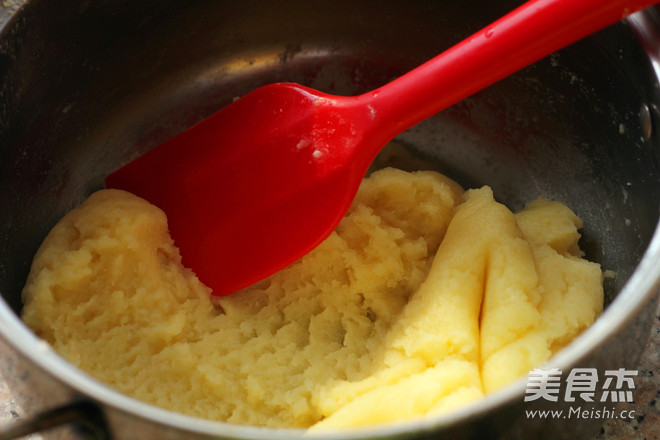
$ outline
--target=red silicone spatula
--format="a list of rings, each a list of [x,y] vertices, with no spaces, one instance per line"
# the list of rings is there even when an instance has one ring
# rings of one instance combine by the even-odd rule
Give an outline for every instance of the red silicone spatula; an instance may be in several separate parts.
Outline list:
[[[107,177],[106,187],[128,190],[148,200],[166,212],[171,233],[182,254],[183,260],[216,295],[228,294],[270,275],[307,253],[328,236],[347,210],[370,163],[383,146],[396,135],[447,107],[551,53],[656,2],[651,0],[532,0],[496,22],[407,74],[372,92],[353,97],[332,96],[296,84],[280,83],[259,88]]]

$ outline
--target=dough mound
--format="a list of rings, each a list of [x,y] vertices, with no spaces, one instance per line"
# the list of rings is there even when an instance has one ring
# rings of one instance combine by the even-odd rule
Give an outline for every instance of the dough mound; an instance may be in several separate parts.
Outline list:
[[[313,252],[263,282],[226,297],[217,298],[184,266],[168,232],[166,216],[157,208],[132,194],[115,190],[100,190],[61,220],[46,238],[35,257],[24,292],[23,321],[73,365],[124,393],[161,407],[191,415],[238,424],[323,430],[396,421],[452,410],[475,400],[521,376],[544,362],[592,323],[603,308],[602,273],[600,267],[581,258],[578,245],[580,220],[563,204],[538,199],[517,215],[495,201],[488,187],[464,192],[456,183],[434,172],[406,172],[385,168],[364,180],[353,206],[336,230]]]

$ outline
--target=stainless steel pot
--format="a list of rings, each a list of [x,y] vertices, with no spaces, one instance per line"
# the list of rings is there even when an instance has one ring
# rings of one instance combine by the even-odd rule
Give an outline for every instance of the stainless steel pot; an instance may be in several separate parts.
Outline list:
[[[0,334],[13,354],[3,374],[16,378],[13,393],[25,405],[29,422],[0,434],[1,438],[66,422],[77,424],[76,431],[111,438],[226,438],[275,439],[303,436],[303,431],[277,431],[217,423],[174,414],[121,395],[72,367],[32,334],[19,320],[21,290],[36,248],[57,220],[101,185],[105,174],[259,85],[281,80],[298,82],[332,93],[357,93],[370,90],[417,65],[490,22],[521,2],[472,0],[461,1],[262,1],[146,0],[127,2],[116,0],[31,0],[5,27],[0,36],[0,293]],[[658,67],[660,14],[650,9],[542,61],[431,119],[398,137],[411,152],[467,186],[490,184],[499,200],[514,208],[540,195],[565,202],[585,221],[582,244],[588,257],[617,273],[606,281],[606,311],[593,326],[554,358],[552,365],[567,371],[573,366],[603,369],[634,368],[650,328],[660,273],[660,233],[656,232],[660,210],[660,156]],[[457,413],[413,423],[326,435],[332,438],[582,438],[592,436],[597,421],[526,419],[525,409],[561,408],[562,403],[524,402],[525,378]]]

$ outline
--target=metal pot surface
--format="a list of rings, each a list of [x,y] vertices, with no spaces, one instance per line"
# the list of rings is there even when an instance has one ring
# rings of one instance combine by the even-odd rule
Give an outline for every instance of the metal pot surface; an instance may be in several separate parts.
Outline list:
[[[162,410],[117,393],[72,367],[32,334],[19,320],[21,290],[37,247],[57,220],[97,189],[110,171],[258,86],[277,81],[295,81],[330,93],[353,94],[368,91],[415,67],[518,5],[521,1],[325,1],[206,1],[32,0],[8,22],[0,35],[0,300],[0,335],[16,355],[4,371],[22,379],[13,394],[27,402],[35,423],[82,422],[87,431],[109,438],[214,438],[273,439],[304,436],[304,431],[259,429],[200,420]],[[594,325],[553,359],[553,365],[568,371],[572,366],[605,369],[634,368],[650,328],[660,273],[660,236],[656,230],[660,213],[660,155],[658,66],[660,17],[656,9],[638,14],[540,62],[420,124],[397,138],[409,151],[467,187],[489,184],[498,199],[514,210],[538,196],[561,200],[584,220],[582,246],[588,257],[617,274],[605,280],[606,310]],[[594,434],[594,421],[527,419],[524,410],[548,408],[548,402],[523,402],[526,379],[521,380],[456,413],[422,421],[308,437],[341,438],[583,438]],[[41,427],[32,422],[25,430]]]

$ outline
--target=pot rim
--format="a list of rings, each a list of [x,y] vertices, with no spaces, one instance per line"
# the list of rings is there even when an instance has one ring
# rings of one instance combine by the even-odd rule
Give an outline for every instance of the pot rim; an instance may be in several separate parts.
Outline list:
[[[434,431],[440,428],[452,426],[478,419],[490,411],[523,400],[527,377],[523,377],[463,408],[436,416],[386,424],[327,432],[309,432],[305,429],[291,429],[269,428],[232,424],[189,416],[154,406],[123,394],[104,384],[76,368],[61,357],[46,343],[29,330],[7,304],[4,299],[0,297],[0,336],[18,352],[46,373],[92,400],[115,411],[189,433],[215,436],[220,435],[243,439],[274,440],[302,437],[314,439],[356,439],[391,436]],[[563,370],[579,363],[581,359],[597,349],[638,315],[642,308],[654,298],[660,289],[660,226],[659,222],[651,240],[636,269],[612,302],[595,322],[572,342],[539,368],[555,367]],[[656,79],[660,81],[660,48],[659,13],[656,7],[633,14],[625,20],[633,29],[644,49],[654,70]],[[15,13],[7,24],[19,19],[21,11],[31,6],[29,2]]]

